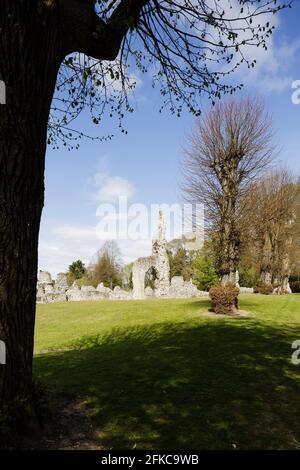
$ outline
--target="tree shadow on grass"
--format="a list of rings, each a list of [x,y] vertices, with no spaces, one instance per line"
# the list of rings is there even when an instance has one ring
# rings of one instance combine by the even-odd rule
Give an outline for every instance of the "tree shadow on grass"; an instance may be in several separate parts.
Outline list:
[[[97,447],[111,449],[139,448],[150,449],[209,449],[256,448],[265,449],[300,448],[300,367],[291,364],[291,342],[300,338],[300,331],[289,327],[284,332],[250,319],[246,322],[235,318],[230,322],[215,321],[192,327],[185,327],[181,324],[162,324],[125,330],[114,330],[109,336],[84,338],[76,344],[74,350],[37,356],[35,360],[35,371],[39,378],[62,391],[83,397],[83,405],[91,415],[97,428]]]

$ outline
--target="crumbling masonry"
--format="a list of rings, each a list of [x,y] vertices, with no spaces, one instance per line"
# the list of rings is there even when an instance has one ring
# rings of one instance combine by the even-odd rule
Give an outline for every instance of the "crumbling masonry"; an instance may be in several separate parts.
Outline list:
[[[62,273],[58,274],[56,281],[52,280],[50,273],[44,271],[40,271],[37,289],[37,303],[43,303],[69,301],[98,300],[106,299],[119,300],[141,299],[154,297],[163,298],[187,298],[203,296],[207,296],[208,292],[199,291],[192,281],[184,281],[183,276],[176,276],[172,278],[170,283],[170,267],[167,252],[166,223],[162,211],[160,211],[158,228],[156,236],[152,242],[152,256],[140,258],[133,263],[133,291],[126,291],[117,286],[112,290],[106,287],[101,283],[95,288],[92,286],[77,286],[76,280],[71,287],[68,286],[66,273]],[[145,278],[147,273],[150,269],[155,271],[155,275],[154,288],[148,287],[145,288]]]
[[[145,278],[146,274],[150,269],[154,269],[156,274],[155,285],[155,297],[161,297],[169,295],[170,279],[170,270],[166,247],[167,246],[166,233],[166,222],[162,210],[159,213],[159,224],[156,238],[152,242],[152,256],[137,259],[133,265],[132,277],[133,283],[133,299],[142,299],[146,297],[145,292]]]

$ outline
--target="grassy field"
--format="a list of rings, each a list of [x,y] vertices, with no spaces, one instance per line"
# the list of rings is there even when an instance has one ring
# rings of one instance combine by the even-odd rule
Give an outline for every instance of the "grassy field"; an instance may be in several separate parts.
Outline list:
[[[58,392],[78,397],[81,410],[93,420],[96,436],[95,447],[101,449],[139,448],[156,449],[300,449],[300,367],[291,363],[291,343],[300,337],[300,295],[277,297],[246,295],[241,297],[241,308],[250,312],[250,316],[226,318],[207,315],[209,300],[176,300],[73,302],[38,306],[37,313],[35,356],[35,375]]]

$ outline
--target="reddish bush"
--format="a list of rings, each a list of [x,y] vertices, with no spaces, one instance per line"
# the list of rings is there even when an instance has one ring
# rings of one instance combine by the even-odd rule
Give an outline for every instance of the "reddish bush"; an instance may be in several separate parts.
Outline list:
[[[232,284],[228,284],[224,285],[220,284],[221,285],[214,286],[210,289],[209,294],[212,301],[214,313],[221,314],[229,315],[235,313],[238,308],[238,300],[239,290],[236,286]]]
[[[274,286],[261,282],[263,283],[259,283],[254,290],[255,292],[263,295],[270,295],[272,294],[274,290]]]

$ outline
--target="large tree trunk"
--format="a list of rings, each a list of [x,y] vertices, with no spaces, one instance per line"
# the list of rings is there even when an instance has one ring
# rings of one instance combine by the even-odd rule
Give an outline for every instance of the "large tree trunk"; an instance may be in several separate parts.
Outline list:
[[[0,6],[0,77],[6,84],[6,104],[0,107],[0,338],[6,345],[6,365],[0,365],[0,402],[2,407],[17,407],[22,405],[22,411],[33,417],[32,402],[32,363],[35,311],[37,268],[37,254],[39,227],[44,195],[44,165],[47,135],[47,122],[57,74],[61,58],[56,56],[57,42],[55,27],[51,27],[51,18],[42,18],[39,13],[36,0],[15,2],[2,0]]]
[[[262,270],[260,274],[260,280],[263,284],[270,285],[271,287],[272,283],[272,275],[270,271],[266,270]]]
[[[0,408],[22,402],[29,413],[32,406],[32,362],[36,292],[38,235],[44,196],[44,170],[48,117],[59,67],[65,56],[76,51],[84,53],[100,60],[115,60],[123,38],[130,26],[125,17],[137,21],[142,8],[148,1],[129,2],[123,1],[114,11],[107,24],[96,15],[94,0],[0,0],[0,80],[6,83],[6,105],[0,105],[0,340],[6,344],[7,364],[0,367]]]
[[[292,293],[289,282],[290,275],[291,273],[290,268],[290,264],[289,253],[285,253],[282,257],[282,259],[278,262],[279,268],[276,273],[276,278],[274,282],[275,290],[273,292],[281,295],[286,294],[290,294]]]

